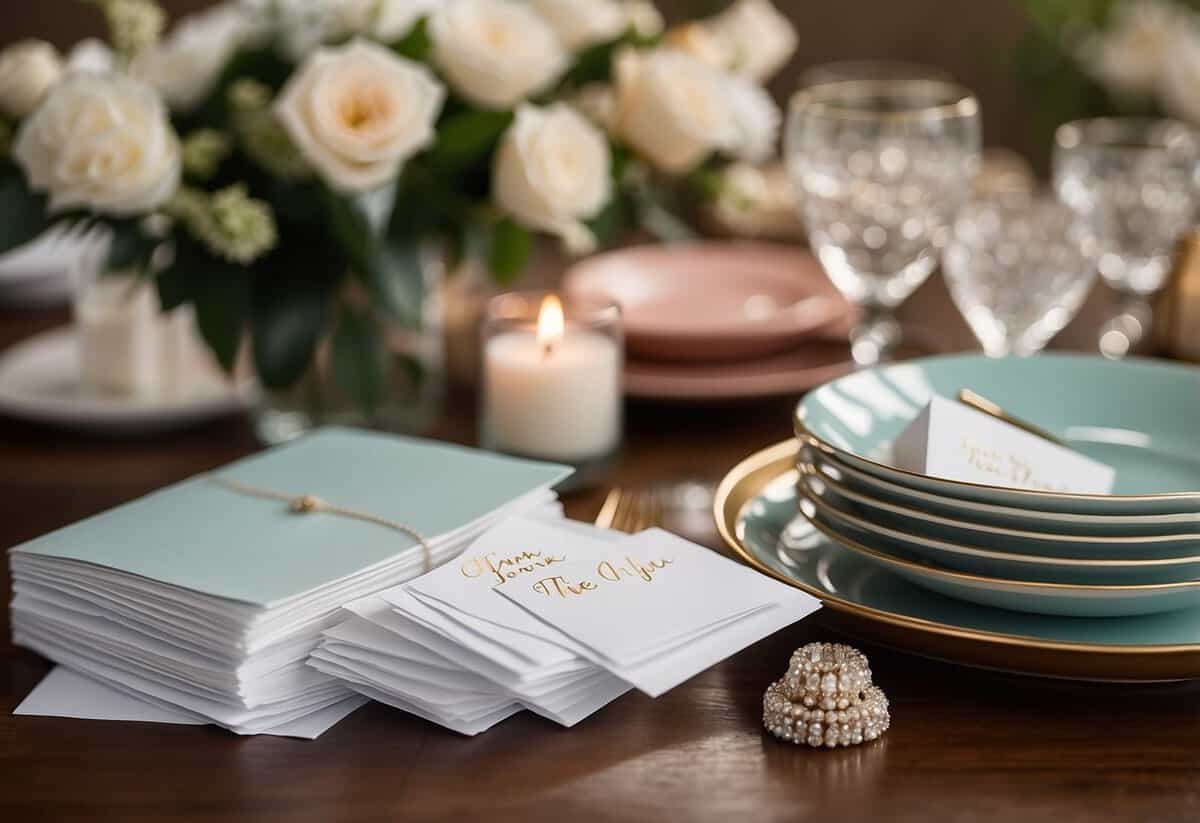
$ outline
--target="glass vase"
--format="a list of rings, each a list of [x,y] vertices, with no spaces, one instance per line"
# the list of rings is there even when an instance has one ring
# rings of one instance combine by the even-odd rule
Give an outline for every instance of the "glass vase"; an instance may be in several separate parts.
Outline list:
[[[445,392],[442,293],[445,266],[442,246],[432,244],[422,247],[420,255],[423,292],[419,325],[411,326],[372,305],[369,296],[352,278],[338,296],[339,303],[354,307],[373,326],[379,352],[359,352],[360,357],[377,357],[383,374],[377,397],[369,405],[347,388],[346,380],[334,367],[335,320],[323,332],[307,370],[294,385],[284,390],[263,390],[255,414],[255,432],[264,443],[277,444],[291,440],[318,426],[339,425],[401,433],[421,434],[429,430],[438,418]]]

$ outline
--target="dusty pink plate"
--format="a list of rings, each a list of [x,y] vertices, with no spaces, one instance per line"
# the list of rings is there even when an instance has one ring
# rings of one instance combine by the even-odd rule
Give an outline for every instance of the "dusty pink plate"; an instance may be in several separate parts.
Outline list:
[[[698,364],[694,363],[670,363],[630,359],[625,366],[625,391],[628,396],[641,399],[678,402],[729,401],[799,393],[854,370],[847,343],[818,339],[801,342],[795,349],[747,362]]]
[[[689,244],[636,246],[595,256],[574,265],[567,274],[563,286],[568,295],[612,300],[622,307],[627,349],[633,357],[652,360],[718,362],[752,358],[783,351],[818,332],[836,336],[847,332],[853,309],[828,280],[815,258],[805,250],[784,245],[755,243],[706,242]]]

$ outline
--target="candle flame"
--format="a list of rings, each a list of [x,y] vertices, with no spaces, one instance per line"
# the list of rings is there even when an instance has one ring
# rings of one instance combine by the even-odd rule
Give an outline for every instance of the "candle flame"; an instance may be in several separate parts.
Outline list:
[[[562,303],[556,295],[547,295],[542,301],[539,311],[537,327],[537,341],[548,355],[564,335],[564,316]]]

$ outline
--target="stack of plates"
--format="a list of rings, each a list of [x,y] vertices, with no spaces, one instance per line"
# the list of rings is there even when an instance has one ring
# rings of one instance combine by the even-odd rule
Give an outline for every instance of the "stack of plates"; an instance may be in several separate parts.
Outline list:
[[[571,297],[611,301],[621,305],[628,357],[625,374],[626,394],[639,398],[674,401],[722,400],[793,394],[845,373],[850,367],[846,336],[853,309],[831,284],[815,259],[808,251],[788,246],[753,243],[695,243],[633,247],[596,256],[575,265],[565,278],[564,289]]]
[[[1036,613],[1096,617],[1152,613],[1200,604],[1200,493],[1181,491],[1200,488],[1200,373],[1186,367],[1135,361],[1114,363],[1096,358],[1063,356],[997,361],[972,356],[930,359],[857,373],[823,386],[799,404],[796,431],[804,446],[799,458],[801,511],[825,535],[903,578],[933,590],[977,603]],[[963,387],[980,392],[1014,415],[1041,425],[1076,449],[1113,466],[1118,473],[1114,496],[1082,495],[989,486],[906,472],[888,463],[888,445],[935,393],[952,397]]]
[[[1200,371],[1186,366],[1135,360],[1116,363],[1083,356],[1046,355],[1028,360],[990,360],[977,356],[932,358],[855,373],[820,387],[800,402],[795,422],[798,441],[751,458],[729,476],[718,495],[718,523],[730,544],[752,564],[818,594],[830,604],[877,622],[909,629],[889,638],[946,657],[1049,674],[1129,679],[1200,675],[1200,426]],[[1013,415],[1037,424],[1074,448],[1116,468],[1116,486],[1112,495],[1065,494],[981,485],[903,471],[890,463],[890,445],[935,393],[952,398],[963,388],[974,389]],[[1013,650],[1052,649],[1060,656],[1014,659]]]

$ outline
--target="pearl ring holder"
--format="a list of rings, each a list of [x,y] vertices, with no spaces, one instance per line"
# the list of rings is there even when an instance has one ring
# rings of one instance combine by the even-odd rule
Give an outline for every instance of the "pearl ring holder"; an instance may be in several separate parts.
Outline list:
[[[886,732],[890,725],[889,703],[883,691],[872,683],[872,674],[866,657],[856,649],[842,644],[812,643],[794,651],[784,677],[768,686],[763,699],[763,723],[767,731],[782,740],[815,748],[832,748],[856,745],[874,740]]]

